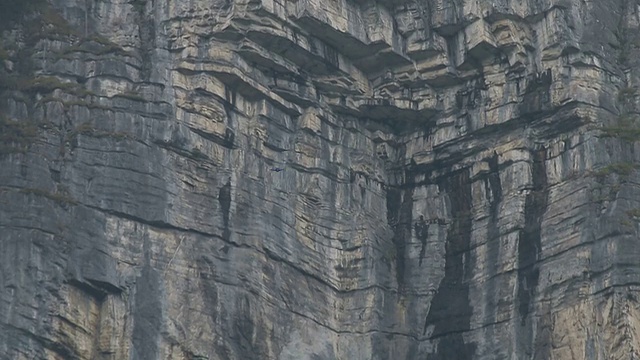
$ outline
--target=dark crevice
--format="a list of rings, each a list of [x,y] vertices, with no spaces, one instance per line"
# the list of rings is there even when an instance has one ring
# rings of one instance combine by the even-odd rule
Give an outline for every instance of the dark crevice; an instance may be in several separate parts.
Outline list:
[[[157,359],[160,353],[159,340],[161,336],[162,326],[164,321],[162,300],[163,296],[161,288],[162,284],[161,275],[154,269],[147,264],[142,270],[140,276],[136,278],[133,306],[133,331],[131,339],[133,359],[140,360],[148,360]]]
[[[395,188],[389,188],[386,193],[387,205],[387,221],[393,232],[392,242],[394,247],[394,254],[393,259],[395,262],[396,277],[399,291],[400,293],[404,287],[405,275],[405,252],[406,244],[411,238],[412,211],[413,205],[413,188],[402,190]]]
[[[542,113],[552,110],[551,99],[551,87],[553,80],[551,68],[545,71],[534,74],[529,78],[522,102],[519,106],[520,115],[524,117],[529,116],[536,116]]]
[[[423,215],[421,215],[418,221],[415,225],[415,230],[416,236],[421,243],[421,249],[420,253],[419,266],[421,266],[426,252],[426,247],[428,238],[429,224],[425,220]]]
[[[534,327],[532,319],[529,319],[529,315],[532,310],[533,302],[537,289],[539,277],[538,261],[540,257],[541,245],[541,226],[543,216],[547,209],[548,199],[548,187],[546,171],[546,149],[542,148],[533,152],[532,177],[533,190],[525,197],[525,227],[519,232],[518,249],[518,263],[516,305],[520,320],[520,325],[516,331],[517,348],[522,357],[529,357],[535,352],[532,348]]]
[[[124,290],[107,282],[97,280],[87,279],[83,281],[76,279],[69,279],[68,282],[71,285],[81,290],[95,298],[100,301],[104,300],[108,294],[119,294]]]
[[[123,289],[112,284],[108,282],[97,280],[91,279],[87,279],[87,280],[90,284],[96,288],[97,288],[110,294],[121,294],[123,291]]]
[[[176,230],[177,231],[195,234],[205,237],[209,238],[214,237],[218,237],[214,234],[208,233],[201,231],[193,229],[185,228],[178,227],[160,220],[150,220],[146,219],[133,215],[110,209],[106,209],[94,206],[84,205],[88,208],[108,214],[114,216],[134,222],[154,227],[158,229]],[[242,246],[237,244],[233,245]]]
[[[223,233],[223,239],[227,242],[229,242],[231,233],[230,228],[230,219],[231,195],[231,185],[230,180],[224,185],[220,188],[219,193],[218,199],[221,207],[223,219],[223,224],[224,228]]]
[[[546,211],[548,198],[547,181],[545,161],[546,161],[546,150],[542,149],[534,153],[534,157],[532,173],[533,190],[526,196],[525,203],[525,225],[524,229],[520,230],[518,249],[518,262],[519,266],[518,279],[518,311],[522,321],[526,318],[530,309],[531,298],[537,285],[538,277],[538,270],[535,266],[539,258],[541,246],[541,228],[542,216]]]
[[[73,286],[79,289],[98,300],[101,301],[107,296],[107,293],[101,289],[95,287],[88,283],[76,280],[77,279],[69,279],[68,283]]]
[[[192,127],[189,127],[190,130],[202,137],[214,143],[226,148],[230,149],[234,149],[234,144],[235,134],[232,129],[226,128],[224,136],[216,135],[218,134],[208,133],[203,131]]]
[[[150,82],[153,65],[153,52],[156,47],[155,20],[152,12],[148,14],[147,9],[149,8],[153,9],[154,5],[154,0],[136,0],[131,3],[133,3],[138,13],[139,21],[138,20],[142,62],[141,77],[142,81]]]
[[[499,211],[499,207],[502,200],[502,186],[500,178],[501,169],[499,163],[499,155],[494,151],[493,155],[486,160],[489,166],[489,171],[484,179],[485,192],[489,203],[489,216],[487,228],[487,238],[486,242],[487,250],[487,260],[486,262],[488,279],[485,292],[487,299],[483,302],[487,308],[485,312],[487,317],[484,321],[487,323],[496,323],[496,313],[501,310],[496,307],[498,295],[500,287],[497,283],[498,279],[496,275],[498,271],[500,256],[500,233],[498,225]],[[486,341],[490,344],[494,344],[494,331],[493,327],[488,327],[486,334]]]
[[[446,237],[445,273],[426,318],[424,331],[424,335],[429,325],[435,326],[430,338],[440,338],[436,353],[428,357],[428,360],[464,360],[471,359],[475,352],[476,343],[465,343],[462,333],[471,329],[470,324],[472,309],[469,298],[469,291],[468,278],[474,267],[474,261],[468,252],[471,240],[472,216],[471,212],[472,198],[469,168],[451,174],[449,181],[443,180],[439,185],[440,190],[447,193],[450,200],[452,223]]]

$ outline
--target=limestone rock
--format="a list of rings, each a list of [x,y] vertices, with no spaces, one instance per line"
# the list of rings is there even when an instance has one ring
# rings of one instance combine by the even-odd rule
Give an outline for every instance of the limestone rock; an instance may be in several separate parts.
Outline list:
[[[635,359],[640,357],[640,246],[640,206],[639,169],[640,3],[636,0],[427,0],[166,0],[50,0],[0,23],[0,236],[0,359],[330,360],[443,359]]]

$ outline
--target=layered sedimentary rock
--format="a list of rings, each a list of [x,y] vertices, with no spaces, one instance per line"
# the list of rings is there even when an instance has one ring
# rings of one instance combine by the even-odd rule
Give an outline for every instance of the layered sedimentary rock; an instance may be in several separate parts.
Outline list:
[[[20,22],[4,22],[0,60],[0,359],[364,359],[634,359],[640,356],[639,254],[640,196],[636,170],[640,154],[637,99],[640,4],[635,0],[414,0],[251,0],[133,1],[53,0],[16,15]]]

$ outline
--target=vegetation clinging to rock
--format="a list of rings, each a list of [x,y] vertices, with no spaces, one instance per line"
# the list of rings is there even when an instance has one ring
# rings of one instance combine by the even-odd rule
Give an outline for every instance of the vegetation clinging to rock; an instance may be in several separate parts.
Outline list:
[[[37,128],[34,123],[23,121],[19,122],[10,120],[1,115],[0,116],[0,155],[25,152],[30,144],[34,141],[37,135]]]
[[[3,29],[21,21],[24,16],[39,9],[47,5],[46,0],[0,0],[0,29]]]
[[[24,194],[33,195],[43,197],[63,205],[75,205],[78,203],[68,195],[68,191],[62,191],[50,192],[42,189],[34,188],[24,188],[19,191]]]
[[[624,177],[629,176],[632,172],[640,167],[638,164],[631,163],[627,162],[619,162],[621,163],[616,163],[608,165],[595,172],[595,177],[604,177],[611,174],[617,174]]]

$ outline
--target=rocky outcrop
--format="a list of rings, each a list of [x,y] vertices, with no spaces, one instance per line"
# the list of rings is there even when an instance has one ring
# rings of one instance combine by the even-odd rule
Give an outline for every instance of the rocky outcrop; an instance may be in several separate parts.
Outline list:
[[[5,19],[0,56],[0,359],[430,359],[634,359],[640,356],[639,260],[640,191],[636,180],[640,134],[637,100],[640,5],[636,0],[425,1],[287,0],[131,1],[53,0],[24,8],[12,19]]]

